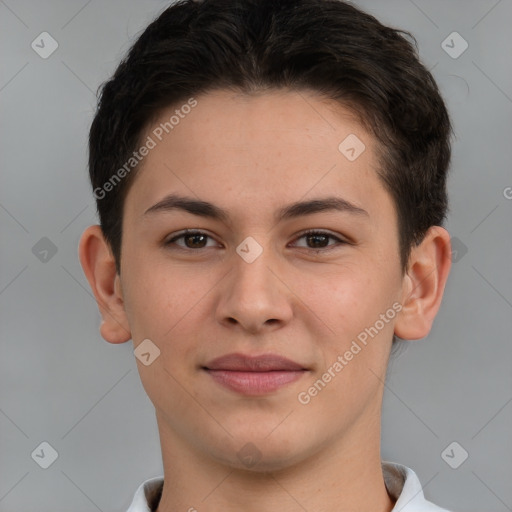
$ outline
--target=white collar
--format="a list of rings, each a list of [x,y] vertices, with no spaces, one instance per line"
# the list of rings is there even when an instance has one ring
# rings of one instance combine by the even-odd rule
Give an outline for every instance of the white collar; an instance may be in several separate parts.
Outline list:
[[[426,500],[423,491],[421,484],[415,472],[411,469],[403,465],[387,461],[381,462],[385,484],[389,494],[396,500],[397,500],[392,512],[449,512],[448,510],[441,508]],[[148,479],[141,484],[136,491],[132,503],[126,512],[154,512],[160,499],[163,487],[164,480],[163,476],[159,476]]]

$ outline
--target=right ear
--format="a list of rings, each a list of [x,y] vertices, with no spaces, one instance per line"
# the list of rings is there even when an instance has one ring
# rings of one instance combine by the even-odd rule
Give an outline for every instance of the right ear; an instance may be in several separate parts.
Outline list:
[[[79,259],[84,272],[96,299],[102,319],[100,334],[105,340],[111,343],[122,343],[131,339],[131,334],[123,300],[120,277],[116,270],[114,257],[109,245],[105,239],[100,225],[91,225],[82,234],[79,245]]]

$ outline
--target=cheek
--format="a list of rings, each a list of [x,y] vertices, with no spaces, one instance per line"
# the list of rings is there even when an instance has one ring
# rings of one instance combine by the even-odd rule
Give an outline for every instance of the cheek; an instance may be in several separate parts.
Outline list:
[[[388,342],[392,337],[395,312],[392,308],[396,289],[399,285],[389,270],[372,265],[365,269],[362,263],[361,266],[344,267],[316,278],[303,281],[301,293],[308,307],[316,314],[311,316],[313,324],[309,328],[317,333],[323,340],[320,345],[324,351],[324,361],[327,367],[335,361],[338,355],[342,355],[348,350],[354,350],[353,360],[364,362],[365,368],[372,361],[376,362],[385,358]],[[347,371],[356,371],[354,368],[361,365],[351,363],[352,370]],[[387,310],[392,312],[383,319],[380,315],[386,315]],[[359,349],[352,342],[357,342]]]
[[[321,352],[322,367],[317,377],[324,382],[329,382],[321,392],[322,397],[316,401],[320,411],[327,403],[332,411],[343,410],[362,411],[363,406],[372,400],[384,379],[388,353],[393,331],[394,309],[384,322],[379,315],[384,314],[392,307],[393,301],[389,301],[391,285],[384,279],[376,283],[376,276],[367,274],[355,273],[350,276],[332,276],[323,293],[320,288],[311,286],[308,297],[314,302],[310,306],[322,321],[316,324],[324,323],[329,326],[326,336],[317,336],[317,346]],[[337,422],[341,420],[332,412],[332,421]]]
[[[161,350],[161,360],[167,369],[176,375],[186,373],[188,366],[193,365],[197,354],[196,338],[203,336],[206,322],[211,322],[215,305],[211,301],[208,291],[214,288],[219,278],[214,272],[207,270],[201,272],[192,265],[185,266],[173,265],[156,261],[150,262],[149,255],[143,265],[133,265],[130,272],[129,295],[130,323],[133,338],[139,341],[148,338],[155,342]]]
[[[345,266],[336,266],[331,271],[302,278],[300,295],[308,307],[335,332],[330,334],[344,337],[371,315],[377,299],[378,284],[373,277],[361,267],[343,265]]]
[[[143,261],[134,260],[126,261],[125,270],[128,279],[123,284],[125,307],[131,325],[133,338],[148,338],[157,340],[162,339],[165,335],[186,313],[190,308],[189,303],[192,299],[189,287],[184,285],[183,279],[178,271],[170,272],[159,267],[158,262],[152,261],[148,258]]]

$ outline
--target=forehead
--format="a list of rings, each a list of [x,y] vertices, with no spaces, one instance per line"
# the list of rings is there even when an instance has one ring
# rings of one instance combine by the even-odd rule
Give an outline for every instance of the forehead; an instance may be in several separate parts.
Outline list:
[[[387,195],[376,173],[378,165],[374,152],[374,140],[362,127],[351,112],[332,100],[328,100],[310,92],[280,90],[250,95],[223,90],[218,90],[194,97],[195,107],[182,108],[191,101],[165,109],[146,131],[142,140],[152,139],[154,146],[143,159],[136,178],[128,194],[126,206],[134,209],[138,216],[168,193],[176,192],[217,203],[222,202],[226,210],[245,201],[246,206],[235,213],[249,215],[249,204],[268,209],[271,203],[276,208],[303,198],[329,195],[338,190],[347,201],[359,206],[373,195],[373,208],[378,208],[380,202],[390,200],[380,195]]]

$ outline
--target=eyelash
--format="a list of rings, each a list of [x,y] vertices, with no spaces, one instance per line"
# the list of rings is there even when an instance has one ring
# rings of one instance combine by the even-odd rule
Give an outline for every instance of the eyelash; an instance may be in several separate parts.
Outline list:
[[[302,247],[301,249],[306,249],[315,253],[324,252],[328,252],[339,247],[350,243],[328,232],[314,229],[310,229],[300,234],[294,241],[298,240],[306,236],[317,235],[324,236],[337,241],[338,244],[324,248],[315,249]],[[169,247],[174,244],[176,240],[182,239],[186,236],[200,235],[204,235],[211,239],[214,238],[204,232],[197,230],[186,230],[163,243],[165,247]],[[197,249],[187,248],[176,245],[173,249],[180,250],[187,252],[198,252],[207,247]]]

